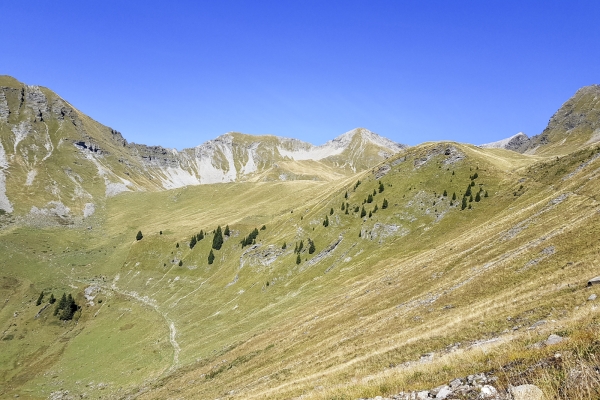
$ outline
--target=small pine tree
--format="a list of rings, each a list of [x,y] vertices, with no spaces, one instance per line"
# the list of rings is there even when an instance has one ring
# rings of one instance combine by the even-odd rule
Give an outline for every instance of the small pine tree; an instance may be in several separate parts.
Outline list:
[[[183,261],[181,259],[178,264],[180,267],[183,265]]]
[[[179,243],[176,243],[176,248],[179,248]]]
[[[471,194],[471,185],[468,185],[467,189],[465,193],[465,196],[470,196]]]
[[[452,171],[452,175],[455,175],[455,173],[456,172]]]
[[[294,253],[298,253],[298,243],[296,243],[295,246]]]
[[[444,190],[443,195],[445,197],[449,196],[448,195],[446,190]]]
[[[229,237],[231,233],[230,234],[230,229],[228,225],[227,224],[223,233],[224,235]]]
[[[345,213],[347,216],[349,213],[348,208],[346,208]]]
[[[296,264],[300,264],[301,263],[301,259],[300,254],[298,254],[296,260]]]
[[[378,211],[378,207],[377,204],[376,204],[373,210],[373,213],[376,213]]]
[[[223,240],[222,231],[220,226],[218,226],[218,227],[213,238],[212,248],[216,250],[220,250],[223,244]]]
[[[359,231],[359,235],[358,236],[359,238],[362,237],[362,231]]]
[[[478,178],[478,173],[477,172],[472,176],[472,180],[474,180]]]
[[[286,242],[284,242],[282,246],[282,249],[285,250],[287,246]]]
[[[456,194],[457,193],[453,192],[452,199],[454,202],[456,199]]]
[[[311,239],[308,239],[309,244],[309,248],[308,250],[309,254],[313,254],[314,253],[316,249],[314,243]]]
[[[475,198],[475,202],[479,202],[481,200],[480,193],[481,192],[477,192]]]
[[[49,300],[50,305],[51,304],[54,304],[56,300],[56,299],[52,293]]]
[[[159,230],[159,234],[162,235],[163,233],[162,229],[160,232]]]
[[[346,190],[344,197],[346,199],[348,199],[348,193]]]
[[[487,198],[488,196],[488,194],[487,189],[484,194],[484,197]]]
[[[475,186],[475,182],[472,180],[470,184],[470,186],[474,187]]]
[[[368,218],[371,218],[372,216],[372,212],[370,211],[369,210]]]
[[[373,191],[373,196],[377,196],[375,195],[377,194],[375,188]]]
[[[450,202],[450,206],[453,206],[453,202],[452,199]]]
[[[209,265],[213,264],[215,257],[212,249],[211,249],[209,254],[208,257],[208,263]]]
[[[266,230],[266,225],[263,225],[260,230]]]
[[[360,209],[359,206],[357,206],[354,208],[354,212],[359,212]]]
[[[468,206],[468,209],[472,209],[472,205],[470,203]]]
[[[196,235],[193,235],[191,239],[189,245],[190,249],[193,249],[197,242]]]
[[[473,198],[472,193],[469,197],[469,202],[473,202]]]
[[[324,227],[328,227],[329,223],[329,220],[327,214],[325,217],[325,221],[324,219],[323,224]]]
[[[330,215],[333,215],[334,211],[332,207],[330,210]]]
[[[373,199],[373,197],[370,193],[367,198],[367,203],[372,203]]]
[[[345,204],[343,201],[341,205],[341,210],[344,211],[345,209]]]
[[[298,246],[298,250],[297,253],[300,254],[300,253],[303,249],[304,246],[303,241],[304,240],[301,240]]]
[[[202,229],[198,234],[197,237],[197,241],[203,240],[204,238],[204,233]]]
[[[465,197],[462,198],[461,210],[464,210],[467,206],[467,198]]]
[[[141,231],[138,231],[137,235],[136,236],[136,240],[139,241],[143,238],[143,235]]]
[[[379,193],[382,193],[384,190],[384,186],[382,182],[380,180],[379,185]]]
[[[382,205],[382,209],[387,209],[388,207],[388,203],[387,199],[384,198]]]
[[[44,293],[43,291],[42,291],[39,296],[36,302],[37,307],[38,306],[41,305],[42,301],[43,301]]]
[[[366,216],[366,211],[364,207],[364,205],[361,210],[361,212],[360,217],[362,218]]]

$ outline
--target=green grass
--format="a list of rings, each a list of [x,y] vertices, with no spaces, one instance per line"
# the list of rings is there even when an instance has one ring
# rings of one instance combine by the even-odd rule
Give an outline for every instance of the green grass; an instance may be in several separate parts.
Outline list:
[[[64,390],[94,398],[126,396],[144,390],[140,398],[291,398],[306,394],[311,398],[354,398],[436,386],[456,376],[493,369],[519,358],[527,365],[548,355],[525,349],[538,335],[526,329],[541,319],[548,321],[538,337],[552,331],[578,332],[575,348],[593,345],[584,332],[595,332],[595,310],[586,299],[595,289],[584,288],[588,278],[598,275],[596,179],[597,159],[568,179],[562,179],[593,156],[591,147],[559,160],[449,143],[422,144],[388,161],[392,171],[377,180],[371,171],[332,181],[256,182],[208,185],[159,192],[125,193],[107,200],[87,226],[37,228],[12,224],[0,231],[0,255],[3,259],[0,318],[0,344],[0,394],[45,398],[53,391]],[[35,320],[39,292],[73,293],[82,305],[84,289],[90,285],[100,286],[102,303],[83,307],[79,320],[61,323],[47,310]],[[459,199],[476,171],[476,186],[490,194],[461,212]],[[233,230],[211,266],[207,261],[213,231],[219,225]],[[367,212],[379,208],[370,218],[340,211],[342,201],[358,207],[376,189],[373,203],[364,204]],[[550,394],[560,383],[559,374],[529,376]],[[501,337],[489,353],[468,348],[474,341]],[[432,364],[395,367],[416,360],[429,351],[443,356]],[[241,239],[264,224],[267,229],[259,231],[256,248],[241,247]],[[465,158],[448,164],[442,150],[453,145]],[[191,250],[187,241],[201,229],[209,234]],[[305,246],[298,266],[293,246],[302,239]],[[337,242],[336,248],[314,265],[310,261]],[[314,240],[317,252],[308,255],[308,238]],[[447,348],[458,343],[460,352],[444,355]],[[453,206],[448,205],[453,191],[458,197]],[[138,229],[145,235],[141,241],[134,240]],[[437,153],[419,167],[421,158]],[[507,372],[504,383],[517,379]],[[575,354],[568,362],[577,363],[581,358]],[[384,197],[390,205],[381,210]],[[321,224],[327,214],[330,225]],[[379,180],[386,190],[378,192]]]

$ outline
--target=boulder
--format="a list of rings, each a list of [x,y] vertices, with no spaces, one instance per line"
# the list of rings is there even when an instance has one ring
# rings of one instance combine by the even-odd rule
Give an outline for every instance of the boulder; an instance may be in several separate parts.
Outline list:
[[[551,334],[548,338],[548,339],[543,343],[548,346],[557,344],[563,341],[564,339],[564,338],[560,336],[555,334]]]
[[[509,391],[512,396],[513,400],[543,400],[543,393],[539,387],[529,384],[524,385],[516,386],[510,386]]]

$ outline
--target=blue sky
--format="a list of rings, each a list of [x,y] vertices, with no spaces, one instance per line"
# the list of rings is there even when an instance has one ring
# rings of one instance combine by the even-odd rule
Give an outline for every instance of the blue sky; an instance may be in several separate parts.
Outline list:
[[[398,142],[414,145],[425,141],[452,140],[477,144],[498,140],[522,131],[530,135],[541,133],[553,113],[582,86],[600,82],[600,30],[597,23],[600,7],[599,1],[226,1],[21,1],[13,0],[0,3],[2,46],[0,53],[0,74],[9,74],[24,82],[49,87],[92,118],[120,131],[129,141],[178,148],[191,147],[229,131],[295,137],[319,145],[355,127],[364,127]]]

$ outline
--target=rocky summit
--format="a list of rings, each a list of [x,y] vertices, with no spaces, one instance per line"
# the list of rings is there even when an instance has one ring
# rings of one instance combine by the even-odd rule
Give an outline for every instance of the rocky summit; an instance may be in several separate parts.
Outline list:
[[[600,332],[598,237],[600,233],[600,153],[597,85],[581,89],[557,111],[544,131],[527,139],[523,133],[484,147],[444,140],[405,147],[359,127],[319,146],[293,139],[228,133],[191,149],[177,150],[131,143],[118,131],[98,123],[47,88],[27,85],[7,76],[0,77],[0,365],[0,398],[55,399],[443,399],[600,399],[598,340]]]

